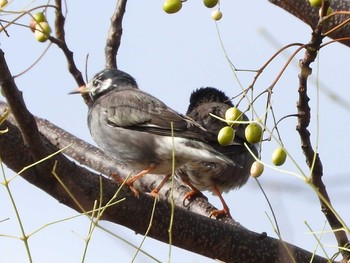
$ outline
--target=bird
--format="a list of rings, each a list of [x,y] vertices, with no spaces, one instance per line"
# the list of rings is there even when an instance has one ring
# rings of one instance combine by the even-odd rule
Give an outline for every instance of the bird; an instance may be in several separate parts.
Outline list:
[[[129,169],[134,175],[125,182],[137,196],[139,192],[134,188],[133,183],[148,173],[160,175],[165,175],[164,180],[149,193],[156,198],[159,191],[173,173],[173,150],[175,154],[175,170],[191,161],[201,161],[217,164],[226,163],[231,166],[236,166],[231,159],[217,151],[206,142],[214,136],[200,125],[188,117],[177,112],[152,95],[140,90],[136,81],[130,74],[115,68],[103,70],[95,75],[88,83],[75,90],[71,94],[79,93],[85,97],[88,105],[88,125],[92,138],[101,149],[118,163]]]
[[[244,145],[245,142],[256,157],[258,155],[257,146],[246,142],[244,134],[246,124],[239,124],[235,129],[235,134],[234,144],[227,146],[219,146],[217,139],[210,142],[213,147],[235,162],[235,167],[226,163],[208,164],[199,166],[193,163],[187,163],[176,171],[176,177],[189,186],[193,190],[186,194],[184,200],[189,200],[201,191],[207,190],[218,196],[223,206],[223,210],[216,210],[212,211],[211,216],[225,215],[232,217],[228,206],[222,197],[222,193],[230,191],[232,189],[237,189],[246,184],[250,175],[250,168],[255,159]],[[192,92],[187,112],[187,116],[191,118],[212,133],[217,135],[222,128],[228,124],[210,115],[211,114],[225,119],[225,111],[233,106],[231,100],[226,96],[224,92],[212,87],[202,87]],[[243,115],[243,120],[248,121],[247,115]]]

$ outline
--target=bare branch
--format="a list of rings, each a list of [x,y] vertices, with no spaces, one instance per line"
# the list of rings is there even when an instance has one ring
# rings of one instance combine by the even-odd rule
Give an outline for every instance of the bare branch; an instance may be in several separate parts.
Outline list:
[[[350,254],[345,248],[349,246],[349,241],[345,231],[340,231],[343,227],[342,223],[341,223],[331,209],[331,202],[322,179],[323,173],[323,169],[321,160],[319,154],[314,151],[312,145],[308,128],[311,118],[311,111],[309,105],[309,100],[307,86],[307,80],[312,71],[310,65],[317,58],[317,53],[320,48],[323,38],[322,34],[323,30],[323,26],[321,22],[312,33],[312,37],[310,42],[306,47],[304,58],[300,62],[301,72],[299,76],[299,98],[297,106],[298,110],[298,121],[297,130],[299,133],[301,141],[301,148],[306,158],[306,162],[311,171],[311,183],[315,186],[319,193],[319,200],[321,205],[321,209],[328,221],[332,229],[336,230],[334,233],[344,259],[349,261],[350,257]]]
[[[319,9],[315,7],[311,7],[308,1],[304,0],[268,0],[272,3],[282,8],[293,15],[312,27],[314,30],[319,22]],[[326,31],[337,26],[339,24],[350,17],[345,15],[336,15],[327,21],[323,29]],[[334,39],[338,39],[350,36],[350,24],[348,23],[342,27],[328,36]],[[350,1],[338,0],[332,0],[331,5],[334,12],[339,11],[350,10]],[[339,42],[345,45],[350,46],[350,41],[349,39]]]
[[[51,37],[49,38],[51,42],[52,42],[58,46],[63,52],[67,60],[68,65],[68,69],[71,74],[79,86],[81,86],[85,84],[84,80],[81,73],[76,66],[73,56],[73,52],[69,50],[65,38],[65,31],[64,27],[65,23],[65,18],[62,12],[62,5],[61,0],[57,0],[55,1],[56,5],[56,12],[55,29],[55,33],[57,38]]]
[[[61,0],[55,0],[56,8],[55,31],[56,38],[51,36],[49,38],[50,41],[55,44],[61,49],[65,56],[67,61],[68,69],[71,74],[75,80],[78,86],[80,86],[85,85],[85,84],[81,71],[79,71],[76,65],[74,60],[73,53],[68,47],[65,37],[65,31],[64,27],[65,23],[65,18],[62,12],[62,5]],[[83,98],[86,100],[87,102],[87,98]]]
[[[122,22],[126,7],[127,0],[119,0],[116,6],[115,12],[111,18],[111,25],[108,33],[105,50],[106,64],[106,68],[117,68],[117,56],[118,50],[121,42],[122,30],[123,32],[122,26]]]

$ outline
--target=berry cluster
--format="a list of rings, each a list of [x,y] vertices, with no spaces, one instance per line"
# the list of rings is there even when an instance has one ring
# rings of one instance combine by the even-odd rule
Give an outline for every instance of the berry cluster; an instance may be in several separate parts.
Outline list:
[[[224,127],[219,131],[218,136],[218,141],[220,145],[225,146],[230,145],[233,141],[235,137],[235,130],[234,128],[243,122],[243,113],[239,109],[235,107],[231,107],[226,111],[225,116],[225,120],[228,125]],[[262,142],[263,132],[262,126],[259,123],[254,121],[248,124],[245,129],[245,140],[249,143],[254,144]],[[272,155],[272,163],[276,166],[280,166],[284,164],[286,160],[287,154],[284,148],[280,147],[275,149]],[[253,177],[258,177],[264,172],[264,166],[260,161],[256,161],[252,164],[250,172]]]
[[[182,7],[182,0],[165,0],[165,2],[163,4],[163,9],[166,13],[170,14],[177,13]],[[208,8],[212,8],[218,5],[219,4],[219,0],[203,0],[203,4]],[[220,11],[220,7],[212,12],[211,17],[215,20],[220,20],[222,17],[222,12]]]
[[[38,12],[33,15],[31,20],[30,23],[30,27],[31,31],[35,34],[35,39],[40,42],[45,42],[49,37],[51,33],[51,29],[47,21],[46,17],[43,12]]]

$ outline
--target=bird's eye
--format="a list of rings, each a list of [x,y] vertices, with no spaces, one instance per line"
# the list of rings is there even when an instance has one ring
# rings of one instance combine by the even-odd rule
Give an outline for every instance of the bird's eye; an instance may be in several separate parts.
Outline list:
[[[93,86],[95,86],[95,87],[99,85],[101,83],[100,79],[94,79],[93,82]]]

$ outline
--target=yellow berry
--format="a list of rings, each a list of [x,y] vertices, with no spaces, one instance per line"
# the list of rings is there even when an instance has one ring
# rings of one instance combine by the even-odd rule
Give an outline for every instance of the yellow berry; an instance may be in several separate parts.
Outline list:
[[[331,7],[328,7],[326,14],[326,16],[330,15],[333,11]],[[319,12],[319,16],[321,16],[321,10],[322,10],[320,7]]]
[[[322,0],[309,0],[310,5],[316,7],[320,7],[322,4]]]
[[[163,4],[163,9],[166,13],[171,14],[178,12],[182,7],[182,3],[181,0],[166,0]]]
[[[225,146],[231,144],[232,140],[233,141],[235,134],[235,133],[234,129],[229,126],[226,126],[221,129],[220,130],[218,134],[218,141],[220,145]]]
[[[42,22],[46,22],[47,20],[46,21],[46,17],[42,12],[38,12],[34,14],[30,21],[30,28],[32,32],[35,32],[35,28],[38,23]]]
[[[225,113],[225,119],[228,125],[232,124],[235,121],[242,121],[243,117],[242,113],[239,109],[235,107],[230,107]]]
[[[0,9],[1,9],[8,4],[8,1],[6,0],[0,0]]]
[[[218,0],[203,0],[204,5],[209,8],[215,7],[218,3]]]
[[[221,11],[219,10],[214,10],[211,15],[212,18],[217,21],[221,19],[222,17],[223,16]]]
[[[250,171],[250,175],[255,178],[259,177],[263,172],[264,170],[264,165],[261,163],[257,161],[255,161],[252,165]]]
[[[280,147],[276,149],[275,149],[272,155],[272,161],[274,165],[279,166],[283,165],[285,163],[287,155],[284,149]]]
[[[34,32],[36,40],[40,42],[44,42],[49,38],[51,31],[51,29],[48,23],[46,22],[39,22],[35,27],[35,32]]]
[[[257,143],[261,141],[262,139],[262,128],[258,123],[254,122],[251,122],[245,129],[245,135],[247,142],[252,143]]]
[[[38,23],[42,22],[46,22],[47,20],[46,21],[46,17],[42,12],[38,12],[33,15],[33,19]]]

